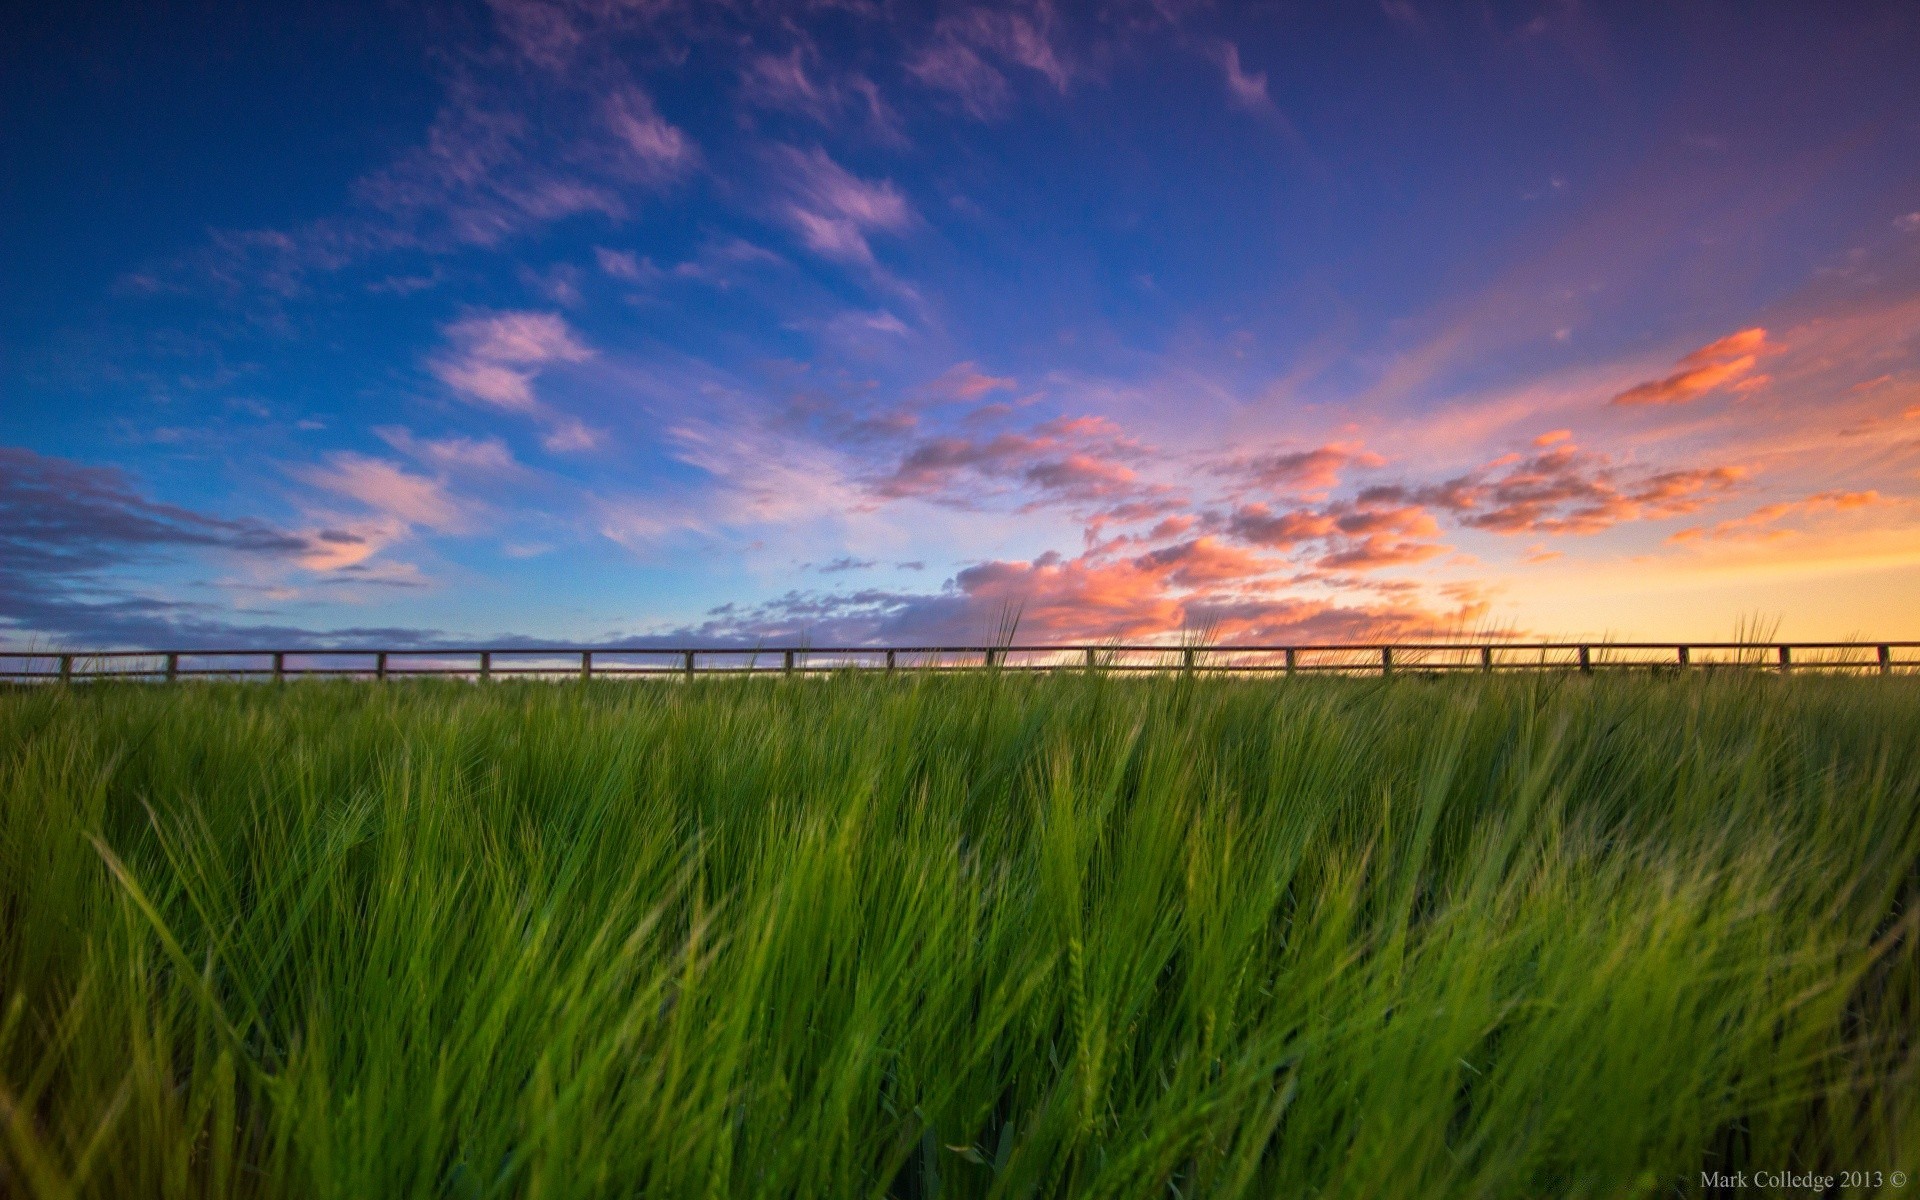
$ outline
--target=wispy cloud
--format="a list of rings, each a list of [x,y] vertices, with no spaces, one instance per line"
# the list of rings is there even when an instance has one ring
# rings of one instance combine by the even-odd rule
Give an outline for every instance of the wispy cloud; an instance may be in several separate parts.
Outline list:
[[[533,385],[541,372],[556,365],[583,363],[595,353],[581,341],[562,316],[552,312],[518,311],[468,316],[443,328],[448,346],[429,361],[429,370],[458,396],[467,401],[533,417],[549,427],[544,445],[555,452],[590,449],[599,443],[599,434],[578,420],[555,412],[537,396]]]
[[[780,147],[773,152],[773,161],[788,196],[779,211],[809,249],[825,257],[866,264],[875,261],[867,235],[874,232],[903,233],[914,223],[914,212],[902,192],[889,180],[867,181],[847,171],[817,147],[805,151],[792,147]]]
[[[1638,384],[1614,396],[1610,403],[1621,406],[1684,404],[1721,388],[1748,389],[1766,383],[1766,377],[1752,374],[1761,354],[1768,349],[1767,330],[1755,326],[1728,336],[1694,351],[1681,359],[1675,372],[1663,378]]]
[[[473,505],[453,498],[444,480],[414,474],[387,460],[346,451],[328,455],[324,465],[296,467],[293,474],[309,485],[352,500],[377,513],[406,525],[453,533],[467,532],[472,526]]]
[[[1464,526],[1502,534],[1593,534],[1625,522],[1663,519],[1692,513],[1726,496],[1749,477],[1746,468],[1736,465],[1661,470],[1629,469],[1604,455],[1562,442],[1533,456],[1505,455],[1477,471],[1435,484],[1420,486],[1385,485],[1363,489],[1358,496],[1361,503],[1413,503],[1443,511]]]
[[[1056,45],[1053,32],[1054,15],[1050,4],[1040,3],[1025,11],[979,5],[939,19],[929,42],[907,62],[907,70],[923,84],[953,97],[968,114],[984,120],[1003,115],[1011,103],[1012,87],[996,63],[1021,67],[1043,76],[1057,91],[1066,92],[1072,72],[1068,62]]]
[[[220,641],[229,635],[231,614],[215,606],[181,600],[129,581],[141,567],[193,555],[258,564],[271,571],[325,564],[338,552],[357,553],[363,540],[357,532],[333,526],[295,533],[257,519],[221,517],[147,498],[122,470],[37,454],[24,448],[0,447],[0,637],[24,633],[82,638],[97,644],[179,644],[183,637]]]
[[[1263,72],[1248,71],[1243,68],[1239,45],[1223,40],[1213,44],[1213,57],[1223,70],[1229,97],[1236,106],[1253,111],[1267,111],[1273,109],[1267,86],[1267,75]]]
[[[1719,522],[1709,527],[1690,527],[1676,532],[1667,539],[1671,543],[1683,543],[1692,541],[1737,539],[1770,540],[1793,536],[1796,530],[1781,527],[1780,522],[1788,518],[1826,512],[1840,512],[1884,506],[1893,502],[1875,490],[1855,491],[1831,490],[1797,499],[1764,505],[1743,516]]]
[[[1240,487],[1280,493],[1323,494],[1337,486],[1348,467],[1377,468],[1385,465],[1387,460],[1356,442],[1336,442],[1305,450],[1291,450],[1235,455],[1214,463],[1209,468],[1214,474],[1227,477]]]
[[[823,125],[836,126],[849,110],[865,114],[869,127],[883,141],[899,144],[905,140],[898,118],[872,79],[855,70],[833,78],[822,69],[809,66],[809,46],[797,43],[785,54],[759,53],[747,55],[739,70],[742,97],[750,104],[762,108],[799,114]]]

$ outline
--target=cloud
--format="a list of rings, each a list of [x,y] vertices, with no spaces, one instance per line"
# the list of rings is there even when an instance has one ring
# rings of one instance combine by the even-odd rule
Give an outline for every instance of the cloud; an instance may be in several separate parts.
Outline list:
[[[280,234],[290,252],[318,253],[332,247],[336,261],[313,265],[342,266],[364,252],[417,246],[441,251],[465,246],[490,247],[534,227],[590,213],[616,219],[626,213],[619,180],[601,172],[560,166],[550,144],[561,134],[531,116],[524,102],[468,80],[455,80],[447,102],[429,128],[424,143],[403,153],[387,166],[356,181],[352,194],[368,212],[358,219],[312,224],[291,234]],[[623,159],[623,155],[607,152],[573,155],[577,163]],[[598,140],[575,127],[569,140]]]
[[[1755,327],[1728,336],[1692,352],[1679,361],[1679,370],[1662,379],[1641,383],[1614,396],[1609,403],[1620,406],[1685,404],[1720,388],[1747,380],[1756,365],[1760,354],[1769,349],[1766,329]]]
[[[660,115],[650,95],[627,77],[626,68],[610,58],[581,75],[525,69],[494,54],[454,56],[444,100],[419,142],[352,182],[348,209],[287,229],[214,230],[206,245],[173,261],[128,277],[128,286],[187,288],[209,282],[234,291],[260,290],[285,298],[303,293],[312,274],[336,272],[378,257],[406,251],[445,255],[476,248],[488,250],[543,226],[592,215],[614,222],[631,217],[637,198],[659,193],[694,170],[701,156],[691,137]],[[373,285],[396,293],[431,285],[441,279],[435,268]],[[503,8],[563,8],[534,4]]]
[[[869,589],[836,595],[793,591],[757,606],[719,606],[705,622],[653,636],[657,642],[690,641],[748,646],[765,641],[806,640],[818,645],[903,644],[982,644],[992,639],[1009,615],[1019,614],[1018,641],[1029,643],[1159,639],[1183,629],[1204,629],[1221,642],[1315,642],[1439,637],[1463,632],[1486,616],[1487,602],[1473,589],[1454,589],[1435,606],[1408,592],[1388,602],[1367,603],[1278,594],[1259,578],[1266,567],[1230,547],[1195,543],[1164,555],[1104,562],[1049,554],[1032,560],[990,560],[959,570],[937,594]]]
[[[443,532],[465,532],[471,527],[472,507],[452,497],[444,480],[413,474],[393,462],[350,452],[339,452],[326,456],[326,465],[297,468],[294,474],[309,485],[353,500],[383,516],[389,517],[407,526],[423,527]]]
[[[1229,97],[1237,107],[1263,112],[1273,107],[1267,88],[1267,75],[1263,72],[1248,72],[1243,70],[1239,48],[1234,42],[1222,40],[1214,46],[1214,58],[1224,71]]]
[[[1011,91],[1006,78],[975,51],[958,40],[950,37],[938,40],[907,62],[907,70],[924,85],[947,93],[957,99],[965,111],[978,119],[987,120],[999,115],[1009,106]]]
[[[843,556],[815,568],[819,574],[830,574],[869,569],[877,565],[877,561],[870,559],[858,559],[851,556]]]
[[[903,233],[915,221],[913,210],[899,190],[888,179],[870,183],[848,172],[817,147],[809,151],[780,146],[772,155],[788,197],[780,212],[808,248],[824,257],[867,264],[875,261],[867,236],[871,232]]]
[[[1840,512],[1887,505],[1894,502],[1875,490],[1855,491],[1832,490],[1807,496],[1798,500],[1772,503],[1758,508],[1742,517],[1721,521],[1710,527],[1695,527],[1679,530],[1666,540],[1673,544],[1704,540],[1733,540],[1776,539],[1791,536],[1796,531],[1777,527],[1778,523],[1787,517],[1822,512]]]
[[[1425,508],[1390,494],[1364,495],[1360,499],[1277,511],[1261,502],[1239,506],[1222,523],[1226,533],[1240,541],[1265,548],[1289,551],[1318,545],[1314,566],[1321,570],[1372,570],[1427,561],[1444,553],[1448,547],[1426,540],[1440,535],[1438,523]]]
[[[44,456],[20,447],[0,447],[0,545],[5,545],[10,569],[31,563],[40,568],[64,572],[95,569],[114,563],[124,553],[166,547],[212,548],[251,553],[290,555],[307,550],[308,540],[256,520],[220,518],[143,498],[119,468],[90,466],[68,459]]]
[[[1005,432],[983,439],[949,435],[926,437],[911,445],[889,473],[867,480],[873,494],[884,499],[917,497],[969,510],[996,494],[991,485],[999,485],[998,493],[1025,492],[1035,503],[1104,504],[1126,501],[1166,501],[1172,489],[1144,482],[1130,463],[1149,451],[1102,417],[1058,418],[1023,432]]]
[[[1282,493],[1325,493],[1338,485],[1342,471],[1350,466],[1376,468],[1385,465],[1386,459],[1365,450],[1359,443],[1331,443],[1308,450],[1237,456],[1212,465],[1212,473],[1230,477],[1238,486]]]
[[[625,35],[648,33],[657,38],[667,36],[670,26],[685,31],[687,18],[698,10],[671,0],[486,0],[501,42],[516,56],[539,70],[556,74],[580,71],[583,59],[605,60],[607,49]]]
[[[1498,459],[1478,471],[1425,487],[1386,486],[1364,489],[1358,497],[1361,504],[1413,503],[1446,511],[1462,525],[1497,533],[1593,534],[1625,522],[1661,519],[1695,512],[1737,488],[1748,474],[1744,468],[1726,465],[1661,471],[1630,470],[1601,454],[1587,452],[1570,443],[1562,443],[1531,457],[1516,455]]]
[[[458,436],[436,439],[420,439],[403,427],[379,426],[372,431],[391,447],[430,466],[445,470],[470,471],[494,480],[525,473],[504,441],[496,437],[480,439]]]
[[[604,100],[604,118],[623,153],[618,164],[631,177],[644,183],[659,184],[679,178],[698,161],[698,152],[688,136],[659,115],[650,96],[638,87],[629,85],[616,88]]]
[[[1282,565],[1241,548],[1226,544],[1211,536],[1203,536],[1139,556],[1131,561],[1133,566],[1177,586],[1199,588],[1211,585],[1254,578],[1271,573]]]
[[[968,361],[956,364],[923,387],[925,394],[934,399],[953,402],[970,402],[994,391],[1015,389],[1015,379],[988,375],[978,370],[975,363]]]
[[[638,283],[658,276],[662,272],[649,260],[643,259],[630,252],[618,251],[597,245],[594,249],[596,262],[602,273],[612,278]]]
[[[32,635],[82,640],[93,645],[171,645],[228,638],[232,629],[217,618],[219,609],[134,592],[124,580],[125,570],[155,560],[206,554],[289,567],[336,546],[353,545],[358,535],[338,528],[296,534],[255,519],[228,519],[148,499],[118,467],[89,465],[16,447],[0,447],[0,633],[13,640]]]
[[[895,116],[882,97],[877,86],[863,74],[849,73],[837,81],[810,76],[807,66],[807,47],[796,43],[787,54],[758,53],[749,55],[740,69],[742,98],[757,107],[800,114],[828,127],[836,125],[845,109],[857,105],[864,108],[871,127],[885,140],[898,143],[904,141]]]
[[[1004,114],[1011,101],[1011,85],[995,62],[1022,67],[1042,75],[1059,93],[1067,91],[1072,70],[1053,43],[1051,5],[1041,3],[1026,12],[977,6],[938,20],[931,42],[906,62],[908,72],[926,86],[952,95],[967,113],[984,121]]]
[[[580,363],[594,357],[594,351],[582,343],[563,317],[553,312],[513,311],[469,316],[442,328],[448,346],[428,361],[429,370],[463,400],[535,418],[550,427],[542,443],[555,452],[590,449],[600,443],[601,435],[576,419],[555,413],[536,396],[533,383],[542,371],[556,365]]]

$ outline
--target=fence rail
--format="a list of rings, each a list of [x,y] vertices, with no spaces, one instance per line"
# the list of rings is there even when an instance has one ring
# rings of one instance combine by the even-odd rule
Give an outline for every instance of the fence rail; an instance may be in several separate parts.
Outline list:
[[[112,679],[170,681],[200,677],[277,680],[317,676],[387,679],[438,676],[487,681],[497,678],[681,678],[697,675],[789,675],[851,670],[918,671],[980,670],[1245,673],[1266,675],[1550,671],[1765,669],[1785,673],[1803,672],[1895,674],[1920,671],[1920,641],[1881,642],[1440,642],[1385,644],[1212,645],[1092,644],[853,647],[440,647],[0,651],[0,682],[57,683]]]

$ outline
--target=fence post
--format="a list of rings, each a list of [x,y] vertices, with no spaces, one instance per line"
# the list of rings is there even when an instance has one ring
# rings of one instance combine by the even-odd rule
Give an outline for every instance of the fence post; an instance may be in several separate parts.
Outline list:
[[[1690,652],[1689,647],[1682,645],[1677,647],[1677,662],[1679,667],[1683,669],[1689,666],[1690,662]]]
[[[178,677],[178,667],[179,657],[178,653],[171,652],[166,655],[166,681],[175,682]]]
[[[1085,660],[1085,665],[1088,670],[1093,670],[1096,666],[1096,650],[1092,647],[1087,647],[1084,652]]]
[[[1578,647],[1578,661],[1580,671],[1584,674],[1592,674],[1590,647],[1583,645]]]
[[[1289,647],[1284,649],[1284,667],[1286,675],[1291,676],[1296,672],[1297,658],[1297,652],[1295,648]]]
[[[896,666],[896,653],[894,649],[887,649],[885,657],[885,666],[887,671],[893,671]]]
[[[73,655],[69,654],[61,654],[59,658],[59,675],[61,683],[66,684],[71,682]]]
[[[684,651],[684,671],[690,681],[696,671],[695,659],[695,651],[691,650]]]
[[[388,677],[388,652],[381,651],[376,654],[376,678],[383,681]]]
[[[275,682],[283,682],[285,675],[285,657],[284,652],[277,651],[272,654],[272,674]]]
[[[1784,675],[1790,673],[1792,664],[1790,647],[1782,644],[1778,649],[1779,672]]]
[[[1383,677],[1390,675],[1393,667],[1392,650],[1391,646],[1381,646],[1381,666]]]
[[[1891,650],[1890,645],[1878,645],[1878,661],[1880,673],[1888,675],[1891,671]]]
[[[783,673],[790,674],[794,671],[795,665],[795,652],[790,649],[783,652]]]
[[[581,656],[580,676],[582,680],[590,679],[592,671],[592,651],[582,651]]]
[[[1480,647],[1480,667],[1483,672],[1491,672],[1493,664],[1493,654],[1491,645]]]
[[[1183,650],[1182,661],[1182,667],[1183,671],[1190,674],[1194,670],[1195,664],[1195,652],[1192,648]]]

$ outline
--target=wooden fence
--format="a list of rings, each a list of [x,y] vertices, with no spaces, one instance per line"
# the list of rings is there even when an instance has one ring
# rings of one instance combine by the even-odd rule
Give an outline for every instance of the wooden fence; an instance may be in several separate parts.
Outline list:
[[[859,670],[971,670],[1249,673],[1266,675],[1481,671],[1667,671],[1723,669],[1886,674],[1920,671],[1920,641],[1888,642],[1599,642],[1216,645],[1109,644],[852,647],[563,647],[202,649],[72,651],[0,650],[0,680],[40,684],[115,679],[161,681],[200,678],[274,680],[318,676],[388,679],[441,676],[485,681],[500,677],[547,678],[682,678],[694,675],[791,674]]]

